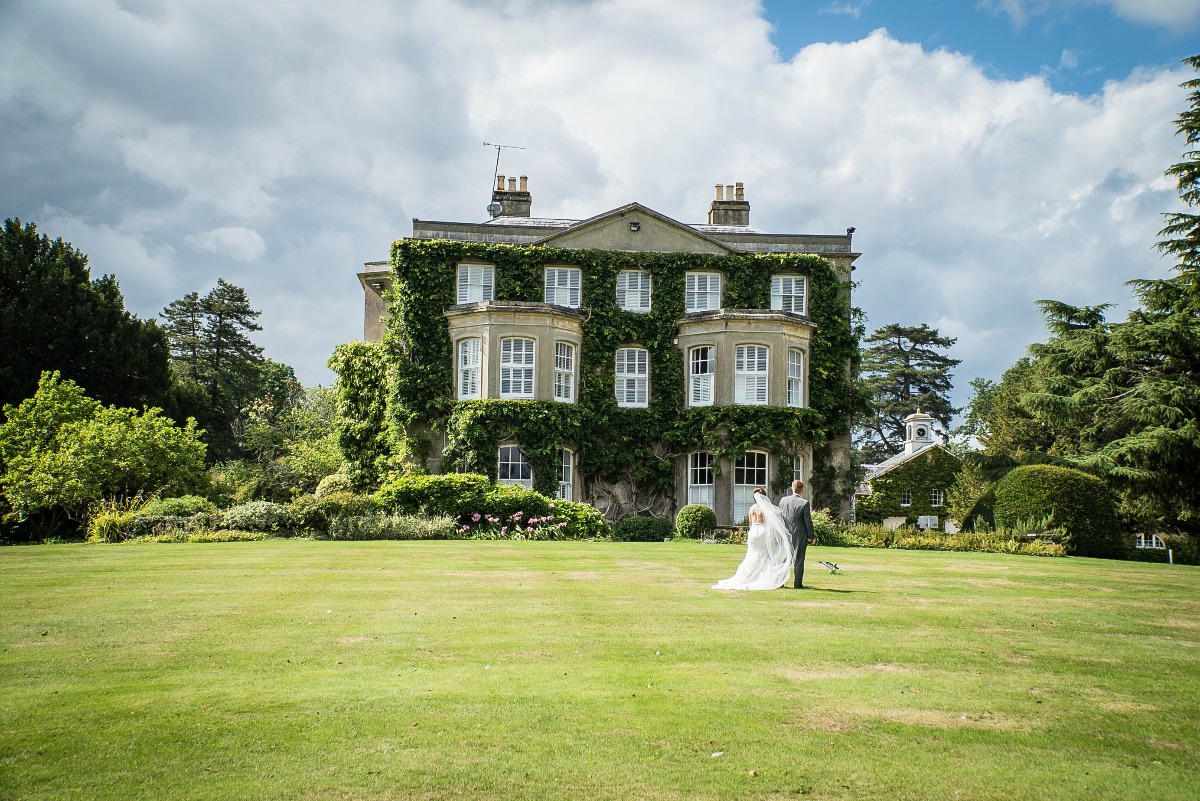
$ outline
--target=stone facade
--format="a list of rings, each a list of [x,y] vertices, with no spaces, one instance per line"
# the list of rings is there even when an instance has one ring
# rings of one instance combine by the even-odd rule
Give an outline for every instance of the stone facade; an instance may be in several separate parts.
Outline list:
[[[533,218],[527,180],[498,178],[490,209],[496,216],[481,224],[413,220],[413,238],[600,251],[730,255],[745,254],[817,254],[831,263],[848,299],[853,265],[852,228],[843,235],[771,234],[749,226],[749,207],[742,185],[718,186],[705,224],[684,224],[634,202],[585,220]],[[581,282],[574,303],[534,303],[492,298],[489,290],[443,310],[455,360],[454,399],[520,398],[574,402],[563,393],[565,383],[575,392],[589,378],[577,370],[590,303],[588,282]],[[814,326],[805,309],[726,309],[718,290],[704,310],[691,310],[675,321],[675,343],[684,361],[686,406],[740,404],[804,407],[809,403],[807,366],[811,363]],[[568,492],[573,499],[591,502],[613,520],[636,514],[671,516],[683,505],[698,498],[714,507],[720,524],[738,523],[748,490],[734,479],[775,478],[812,477],[813,453],[808,446],[796,461],[757,451],[740,462],[714,457],[698,469],[693,454],[660,454],[674,463],[675,489],[673,493],[649,492],[627,480],[612,482],[571,472]],[[387,310],[384,297],[394,278],[388,262],[369,262],[358,276],[365,293],[364,340],[381,341]],[[849,474],[850,444],[848,433],[832,444],[832,466]],[[513,395],[514,364],[535,364],[532,379]],[[712,364],[692,396],[691,364]],[[680,390],[655,386],[652,374],[647,392]],[[563,443],[568,455],[587,443]],[[489,266],[456,264],[446,264],[447,270]],[[629,384],[634,407],[639,386]],[[618,286],[607,286],[598,291],[617,294]],[[563,364],[576,371],[564,378]],[[647,297],[654,297],[654,287],[647,285]],[[848,488],[844,515],[850,511]],[[431,441],[434,452],[445,444]],[[711,484],[695,484],[699,475]]]

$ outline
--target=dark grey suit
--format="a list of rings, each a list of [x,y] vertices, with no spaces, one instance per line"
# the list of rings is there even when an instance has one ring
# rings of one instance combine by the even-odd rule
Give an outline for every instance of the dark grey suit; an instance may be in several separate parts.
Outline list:
[[[804,560],[807,546],[814,533],[809,502],[800,495],[790,494],[780,500],[779,506],[783,514],[784,521],[790,535],[795,556],[794,565],[795,576],[794,588],[803,588]]]

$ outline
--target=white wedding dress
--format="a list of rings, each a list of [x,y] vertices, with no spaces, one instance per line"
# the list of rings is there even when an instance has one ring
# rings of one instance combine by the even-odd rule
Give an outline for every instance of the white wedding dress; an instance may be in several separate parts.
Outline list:
[[[794,556],[791,540],[784,525],[781,510],[760,494],[755,494],[755,506],[763,514],[763,522],[752,524],[748,532],[746,555],[732,577],[718,581],[712,588],[723,590],[772,590],[783,586],[789,578]]]

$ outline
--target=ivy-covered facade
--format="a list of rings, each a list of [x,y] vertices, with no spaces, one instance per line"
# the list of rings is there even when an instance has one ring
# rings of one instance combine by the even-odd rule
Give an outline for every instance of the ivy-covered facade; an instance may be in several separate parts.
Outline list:
[[[598,506],[613,521],[632,515],[670,516],[690,501],[712,506],[721,525],[743,519],[753,485],[766,485],[779,496],[796,476],[805,479],[817,505],[848,515],[851,497],[849,424],[855,401],[851,384],[858,339],[851,308],[852,228],[843,235],[777,235],[752,228],[740,185],[718,190],[706,224],[687,225],[635,203],[580,221],[528,217],[529,195],[501,178],[492,202],[499,213],[485,224],[414,221],[413,236],[394,243],[390,263],[370,263],[359,277],[365,291],[365,339],[378,341],[384,368],[362,359],[387,385],[383,407],[359,412],[364,418],[382,412],[387,435],[370,438],[360,425],[344,444],[365,443],[361,475],[398,469],[474,472]],[[338,370],[353,370],[354,360],[342,358]],[[381,442],[391,449],[390,461],[379,457]]]
[[[925,529],[957,530],[957,522],[947,520],[948,494],[962,467],[962,461],[936,441],[933,430],[934,418],[919,411],[905,418],[906,439],[903,451],[879,464],[866,466],[866,478],[856,496],[855,519],[861,522],[882,523],[892,528],[908,525]]]

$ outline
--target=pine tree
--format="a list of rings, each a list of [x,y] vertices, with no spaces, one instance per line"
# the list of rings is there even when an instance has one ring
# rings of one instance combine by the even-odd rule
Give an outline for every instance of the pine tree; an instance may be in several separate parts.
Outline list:
[[[957,339],[943,336],[926,324],[914,327],[894,323],[878,329],[863,342],[872,345],[863,351],[861,369],[863,390],[871,397],[871,412],[860,421],[858,427],[858,445],[868,461],[881,460],[902,450],[904,439],[904,419],[918,409],[932,416],[946,429],[957,410],[950,404],[951,370],[961,362],[940,352],[954,345]]]

